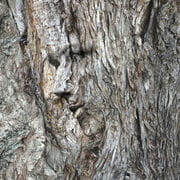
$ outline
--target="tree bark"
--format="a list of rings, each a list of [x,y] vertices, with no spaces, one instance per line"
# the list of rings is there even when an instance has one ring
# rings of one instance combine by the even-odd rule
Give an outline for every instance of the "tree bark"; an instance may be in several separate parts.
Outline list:
[[[133,180],[150,179],[175,180],[179,178],[179,121],[179,100],[180,70],[179,66],[180,48],[180,5],[179,0],[53,0],[0,0],[0,139],[0,179],[5,180],[72,180],[76,179],[85,180],[124,180],[129,179]]]

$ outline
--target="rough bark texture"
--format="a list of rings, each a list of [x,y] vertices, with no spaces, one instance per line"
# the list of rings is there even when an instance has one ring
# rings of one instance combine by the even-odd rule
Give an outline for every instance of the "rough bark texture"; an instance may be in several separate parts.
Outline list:
[[[76,179],[85,180],[123,180],[127,179],[136,180],[150,179],[174,180],[178,179],[179,147],[178,141],[179,137],[179,89],[180,81],[179,77],[180,37],[180,0],[0,0],[0,7],[0,180],[72,180]]]

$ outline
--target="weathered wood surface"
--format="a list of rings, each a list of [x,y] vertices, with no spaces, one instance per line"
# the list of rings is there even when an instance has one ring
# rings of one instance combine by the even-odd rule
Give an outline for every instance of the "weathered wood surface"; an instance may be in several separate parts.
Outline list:
[[[178,170],[179,136],[179,89],[180,81],[179,76],[180,38],[180,5],[179,0],[53,0],[0,0],[0,7],[0,179],[6,180],[65,180],[76,179],[85,180],[92,179],[97,180],[150,179],[175,180],[179,178]]]

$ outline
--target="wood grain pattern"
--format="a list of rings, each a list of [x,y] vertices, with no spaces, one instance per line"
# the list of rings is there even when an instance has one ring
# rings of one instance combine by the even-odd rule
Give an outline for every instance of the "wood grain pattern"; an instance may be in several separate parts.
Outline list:
[[[162,1],[148,0],[82,0],[6,0],[0,2],[0,95],[0,148],[0,179],[7,180],[15,179],[42,180],[72,180],[76,179],[85,180],[91,179],[95,180],[156,179],[178,179],[179,123],[179,55],[180,51],[179,39],[180,33],[179,29],[180,21],[178,2],[171,0]]]

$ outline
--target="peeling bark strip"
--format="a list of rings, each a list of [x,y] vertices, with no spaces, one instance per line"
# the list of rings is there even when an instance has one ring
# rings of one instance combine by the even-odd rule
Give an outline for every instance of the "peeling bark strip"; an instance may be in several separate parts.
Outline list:
[[[85,180],[100,180],[151,179],[174,180],[178,179],[178,158],[179,146],[178,142],[179,130],[179,93],[180,21],[179,5],[178,1],[168,0],[164,1],[148,0],[82,0],[2,0],[0,4],[0,148],[0,180],[20,180],[24,179],[33,180],[72,180],[76,179]]]

